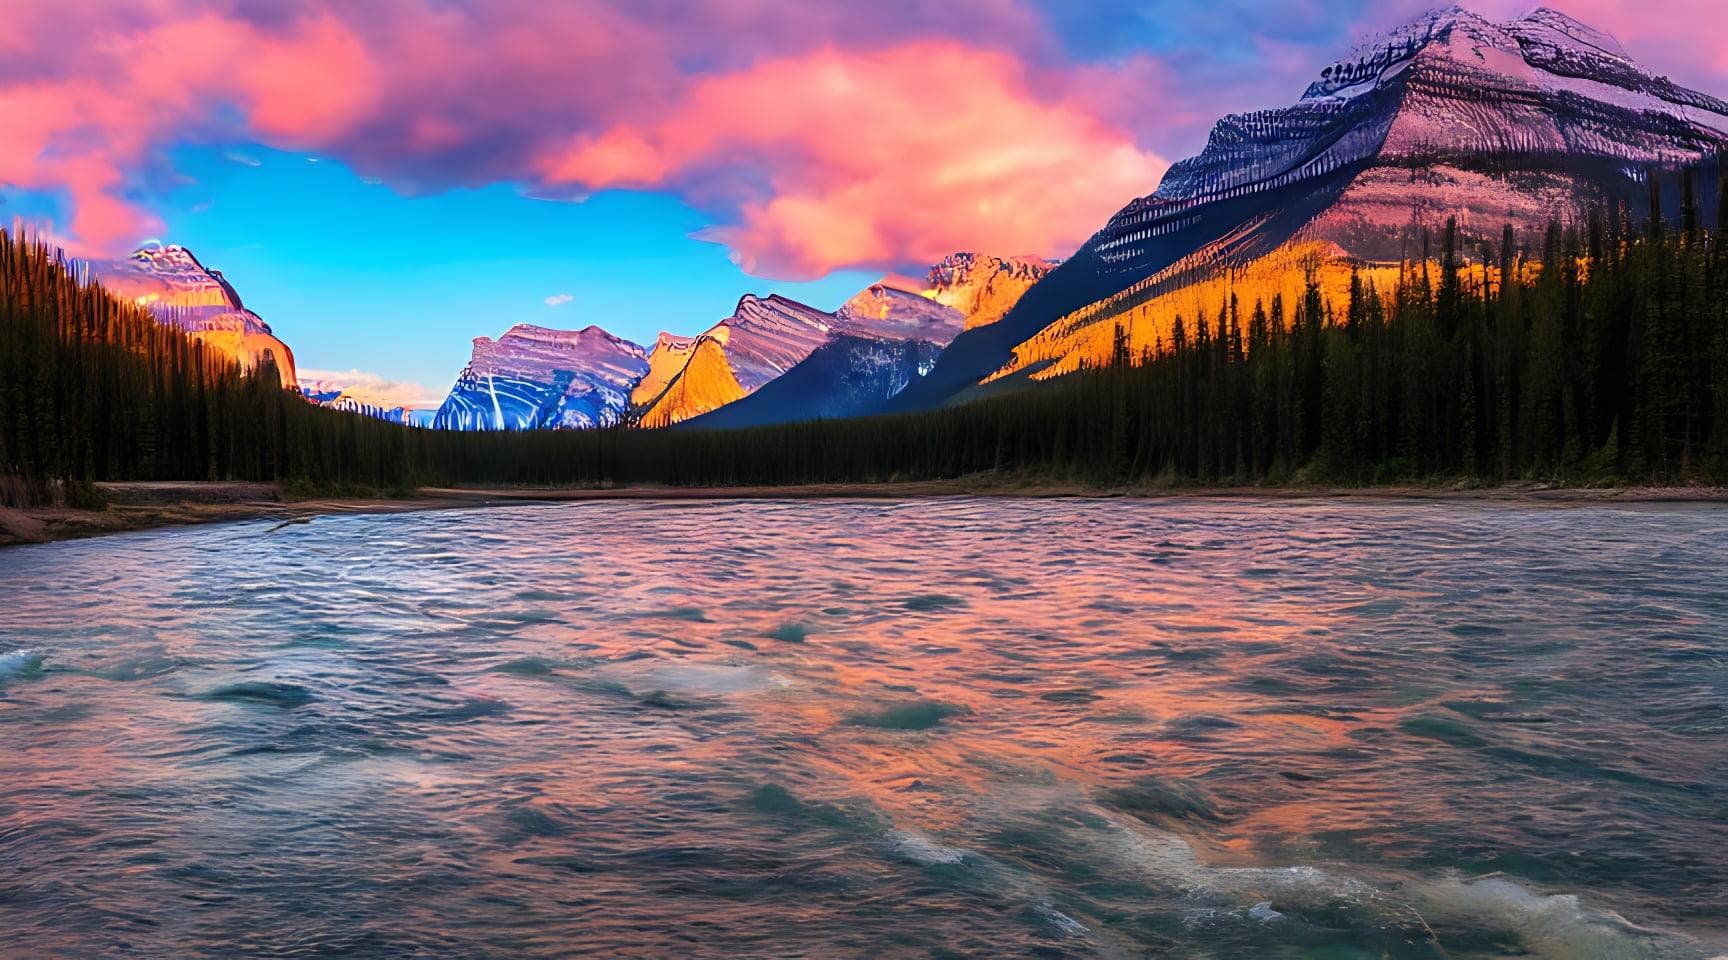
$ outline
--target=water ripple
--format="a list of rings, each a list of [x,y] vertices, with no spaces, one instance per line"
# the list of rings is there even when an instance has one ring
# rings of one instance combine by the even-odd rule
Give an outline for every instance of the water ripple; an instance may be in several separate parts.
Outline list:
[[[265,536],[265,523],[208,527],[0,551],[0,931],[0,955],[37,957],[1090,956],[1705,958],[1728,951],[1728,616],[1728,511],[1713,507],[1567,508],[1396,502],[957,500],[591,503],[323,520]]]

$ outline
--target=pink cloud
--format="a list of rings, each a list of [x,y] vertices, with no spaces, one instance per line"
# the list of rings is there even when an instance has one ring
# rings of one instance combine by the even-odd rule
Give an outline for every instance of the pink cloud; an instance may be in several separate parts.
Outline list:
[[[1066,254],[1126,200],[1151,190],[1168,164],[1134,144],[1130,136],[1073,103],[1051,100],[1034,90],[1023,64],[1010,56],[945,41],[921,41],[867,54],[830,49],[757,63],[748,69],[702,79],[657,115],[583,137],[545,156],[539,171],[547,182],[585,187],[683,188],[692,180],[708,181],[719,169],[745,167],[760,176],[744,178],[735,201],[740,221],[709,232],[732,248],[749,271],[780,277],[814,277],[840,266],[890,267],[979,246],[1016,253]]]
[[[299,21],[280,33],[268,33],[242,21],[201,14],[120,33],[86,19],[84,38],[68,47],[68,63],[58,76],[0,78],[0,179],[26,188],[67,190],[74,202],[70,241],[82,251],[111,252],[161,228],[155,218],[127,198],[127,188],[155,151],[180,138],[254,137],[297,146],[321,142],[361,116],[372,79],[366,54],[341,24],[325,17]],[[223,105],[243,111],[248,122],[229,130],[220,118]],[[76,7],[54,29],[79,22]],[[24,17],[25,25],[50,22]]]
[[[164,149],[187,141],[227,148],[253,142],[328,156],[407,193],[504,181],[553,196],[624,186],[675,191],[721,223],[708,236],[727,244],[750,270],[808,277],[840,265],[902,266],[969,246],[1028,253],[1065,253],[1121,204],[1156,187],[1166,150],[1196,147],[1217,113],[1292,100],[1319,62],[1336,54],[1351,18],[1313,0],[1256,23],[1251,0],[1224,1],[1209,19],[1261,52],[1256,62],[1206,70],[1191,66],[1208,54],[1130,55],[1072,63],[1047,14],[1054,0],[877,0],[873,4],[755,0],[297,0],[12,0],[0,38],[0,182],[69,194],[72,219],[56,227],[88,252],[111,251],[168,228],[149,213],[147,172],[161,169]],[[1559,0],[1560,7],[1619,35],[1634,54],[1705,90],[1728,87],[1728,50],[1717,39],[1722,16],[1710,0],[1667,0],[1659,15],[1634,0]],[[1102,2],[1090,16],[1102,25],[1134,24],[1127,10]],[[1390,22],[1428,0],[1389,0],[1373,16]],[[1485,0],[1483,12],[1502,17],[1517,0]]]
[[[331,155],[406,192],[510,180],[532,190],[568,185],[676,187],[727,223],[713,234],[761,269],[806,274],[856,262],[900,262],[946,253],[958,242],[1050,251],[1075,242],[1080,225],[1154,185],[1163,163],[1075,104],[1035,96],[1009,48],[1023,54],[1050,46],[1039,15],[1022,0],[888,0],[872,5],[723,0],[577,0],[556,4],[511,0],[468,5],[427,0],[260,5],[234,0],[24,0],[1,43],[11,62],[0,66],[0,180],[71,195],[70,231],[80,250],[112,252],[164,227],[132,198],[159,151],[177,142],[259,143]],[[707,121],[718,112],[747,122],[730,135]],[[873,53],[809,52],[842,41]],[[1075,177],[1072,163],[1093,156],[1103,165]],[[924,42],[928,34],[965,34],[967,41]],[[581,154],[548,160],[574,141]],[[816,87],[805,87],[804,69],[819,70]],[[741,151],[741,164],[728,164],[726,150]],[[976,220],[968,235],[955,220]]]

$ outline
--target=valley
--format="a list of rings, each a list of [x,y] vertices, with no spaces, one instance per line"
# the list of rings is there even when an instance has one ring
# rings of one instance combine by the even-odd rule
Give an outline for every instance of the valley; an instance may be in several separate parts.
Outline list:
[[[0,960],[179,958],[895,960],[1725,960],[1728,941],[1728,279],[1728,11],[1705,0],[1435,8],[1357,0],[1188,4],[1094,0],[271,0],[11,0],[0,33]]]

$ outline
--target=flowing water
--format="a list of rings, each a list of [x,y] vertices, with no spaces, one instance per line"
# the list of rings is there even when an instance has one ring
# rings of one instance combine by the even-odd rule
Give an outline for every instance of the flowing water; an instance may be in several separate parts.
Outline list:
[[[1728,951],[1728,510],[1715,507],[1537,507],[1487,503],[1000,500],[582,503],[162,531],[0,553],[0,957],[708,957],[1709,958]]]

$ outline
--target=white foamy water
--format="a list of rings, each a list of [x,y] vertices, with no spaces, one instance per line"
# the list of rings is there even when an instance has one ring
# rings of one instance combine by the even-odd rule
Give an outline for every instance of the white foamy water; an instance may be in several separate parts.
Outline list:
[[[27,650],[0,651],[0,681],[28,672],[34,672],[40,669],[42,662],[41,656],[34,651]]]

